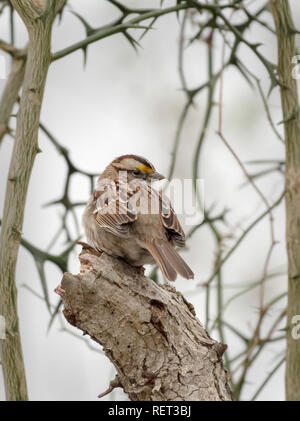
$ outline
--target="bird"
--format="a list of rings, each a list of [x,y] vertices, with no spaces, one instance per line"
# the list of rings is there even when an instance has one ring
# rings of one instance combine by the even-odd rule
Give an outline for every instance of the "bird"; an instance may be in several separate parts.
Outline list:
[[[194,279],[194,273],[174,247],[183,247],[185,243],[185,234],[170,201],[165,194],[153,188],[153,182],[166,178],[156,171],[152,163],[148,160],[140,156],[132,154],[120,156],[112,161],[99,176],[96,187],[88,201],[84,210],[82,220],[88,244],[96,250],[122,259],[133,266],[142,268],[146,264],[156,263],[160,268],[164,277],[170,281],[175,281],[178,274],[187,279]]]

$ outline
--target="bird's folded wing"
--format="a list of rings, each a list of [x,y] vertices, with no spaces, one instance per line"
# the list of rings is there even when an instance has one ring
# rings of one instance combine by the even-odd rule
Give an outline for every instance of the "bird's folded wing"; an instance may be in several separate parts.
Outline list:
[[[101,228],[117,236],[124,238],[128,237],[130,234],[130,224],[137,219],[137,214],[128,208],[128,201],[122,201],[119,196],[109,199],[102,198],[102,200],[98,200],[95,213],[95,218],[100,228]]]
[[[185,234],[183,230],[176,214],[173,208],[170,203],[170,200],[161,192],[160,196],[161,198],[161,216],[163,224],[166,229],[169,236],[169,239],[173,241],[173,243],[179,247],[185,247]]]

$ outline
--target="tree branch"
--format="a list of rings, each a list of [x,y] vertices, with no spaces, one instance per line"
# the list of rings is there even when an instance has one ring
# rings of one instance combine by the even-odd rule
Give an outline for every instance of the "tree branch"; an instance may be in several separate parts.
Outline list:
[[[12,0],[12,4],[19,14],[26,25],[29,35],[28,52],[21,100],[17,121],[16,135],[7,184],[0,240],[0,314],[6,318],[7,339],[3,340],[1,346],[1,356],[7,400],[28,400],[25,371],[18,323],[17,300],[17,293],[15,279],[15,272],[18,253],[21,237],[27,191],[31,172],[36,155],[39,151],[37,139],[38,135],[40,113],[47,72],[51,61],[50,45],[52,24],[57,10],[62,5],[62,0],[42,0],[38,2],[31,0]]]
[[[271,11],[272,11],[276,29],[278,46],[278,73],[281,84],[280,87],[285,139],[286,149],[286,171],[285,175],[286,189],[286,234],[288,261],[288,311],[287,334],[286,377],[286,396],[287,400],[300,401],[300,351],[299,342],[292,337],[291,330],[293,328],[292,321],[293,316],[300,314],[300,244],[299,240],[300,236],[299,211],[300,201],[300,133],[299,104],[296,79],[293,78],[292,73],[293,68],[292,57],[296,54],[295,45],[295,34],[293,30],[293,24],[288,0],[270,0]]]
[[[23,82],[25,70],[25,59],[23,58],[13,57],[11,71],[1,98],[0,107],[0,145],[3,138],[5,134],[9,132],[9,128],[8,124],[11,113],[14,105],[18,100],[19,92]]]
[[[115,34],[123,32],[132,27],[132,25],[136,25],[141,22],[152,18],[156,18],[163,15],[171,13],[190,8],[189,4],[178,4],[178,5],[171,7],[163,9],[155,9],[151,11],[147,11],[143,13],[138,16],[133,18],[126,22],[101,28],[94,33],[88,36],[84,39],[53,54],[52,61],[55,61],[72,53],[78,50],[87,48],[88,45],[97,41]]]
[[[196,317],[193,306],[187,302],[179,292],[169,285],[162,286],[143,276],[139,270],[118,259],[110,257],[104,253],[100,255],[84,247],[80,256],[81,264],[81,272],[78,276],[65,272],[61,284],[56,291],[61,295],[64,305],[64,314],[69,323],[80,329],[103,347],[105,353],[117,369],[118,385],[123,388],[131,400],[139,401],[144,400],[184,400],[231,400],[231,393],[227,381],[227,374],[223,367],[222,356],[227,346],[211,339]]]

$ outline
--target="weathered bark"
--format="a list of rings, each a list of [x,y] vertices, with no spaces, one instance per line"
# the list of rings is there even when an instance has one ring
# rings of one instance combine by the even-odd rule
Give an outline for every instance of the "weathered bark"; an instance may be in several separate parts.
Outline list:
[[[139,401],[198,400],[204,401],[213,400],[231,400],[231,394],[227,381],[227,374],[223,367],[222,355],[227,346],[212,340],[196,317],[193,308],[174,287],[167,285],[162,286],[143,276],[139,270],[118,259],[109,256],[104,253],[100,256],[85,248],[80,256],[81,264],[81,272],[78,276],[66,272],[57,291],[62,297],[64,305],[64,315],[68,321],[103,346],[104,351],[117,370],[117,383],[123,388],[131,400]]]
[[[17,126],[14,147],[9,171],[0,239],[0,314],[4,316],[6,321],[7,337],[1,344],[1,359],[4,377],[6,396],[7,400],[28,400],[24,366],[18,322],[17,303],[17,293],[15,279],[15,271],[21,235],[28,184],[34,160],[39,150],[37,143],[40,113],[47,72],[51,59],[50,44],[52,24],[57,11],[61,6],[63,0],[38,0],[11,0],[13,5],[25,23],[29,34],[29,41],[24,81],[17,121]]]
[[[292,320],[295,315],[300,315],[300,135],[299,104],[297,90],[297,83],[293,76],[293,71],[292,57],[296,55],[295,48],[295,40],[291,15],[288,0],[270,0],[271,8],[273,15],[276,28],[278,47],[278,73],[281,84],[281,98],[286,146],[286,171],[285,175],[286,191],[286,234],[288,261],[288,302],[287,343],[286,366],[286,396],[287,400],[300,401],[300,341],[292,338]]]

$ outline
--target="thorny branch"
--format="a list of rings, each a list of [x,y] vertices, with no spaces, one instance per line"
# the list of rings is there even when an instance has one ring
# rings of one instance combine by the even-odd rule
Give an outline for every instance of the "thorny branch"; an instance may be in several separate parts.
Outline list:
[[[242,339],[246,348],[237,356],[244,359],[233,369],[234,360],[225,354],[227,367],[233,374],[243,368],[241,375],[236,381],[232,377],[232,386],[234,390],[235,399],[239,399],[250,367],[255,358],[250,357],[257,347],[260,351],[264,346],[274,340],[271,333],[264,341],[260,337],[260,330],[268,309],[275,304],[275,300],[268,306],[263,303],[263,288],[265,280],[269,278],[268,271],[271,259],[272,252],[276,243],[274,231],[274,221],[272,210],[279,205],[284,197],[284,192],[270,205],[269,200],[256,184],[254,180],[270,174],[275,171],[282,173],[283,162],[272,160],[273,167],[255,174],[250,175],[242,161],[227,141],[222,132],[222,82],[223,74],[228,67],[232,65],[238,69],[243,78],[253,86],[249,77],[255,81],[270,125],[278,139],[283,143],[283,138],[276,128],[272,119],[266,96],[263,91],[259,78],[249,71],[238,56],[238,48],[240,43],[244,43],[254,52],[264,65],[269,75],[271,82],[270,92],[278,83],[274,65],[265,60],[257,51],[258,45],[249,43],[244,37],[244,32],[249,29],[254,21],[262,25],[269,31],[274,33],[274,29],[268,24],[260,20],[260,15],[267,11],[267,2],[256,13],[250,13],[241,1],[240,9],[246,14],[247,19],[244,23],[232,24],[230,19],[237,9],[232,10],[230,18],[222,16],[222,12],[214,14],[203,21],[199,21],[196,35],[185,39],[184,31],[187,24],[187,16],[190,15],[191,24],[195,27],[197,22],[194,11],[186,11],[181,24],[179,46],[179,71],[182,89],[186,95],[186,102],[179,120],[174,142],[173,155],[170,174],[174,173],[176,154],[179,147],[184,124],[190,107],[195,104],[196,98],[204,89],[208,89],[208,99],[199,141],[194,156],[193,175],[194,183],[198,175],[199,158],[202,154],[201,147],[206,137],[209,115],[215,103],[212,91],[218,80],[220,81],[219,116],[219,125],[217,133],[234,157],[242,170],[247,180],[257,192],[266,210],[245,228],[242,234],[224,255],[224,242],[231,236],[219,230],[220,220],[212,221],[208,224],[216,241],[215,261],[212,273],[206,282],[199,284],[206,286],[206,315],[207,327],[210,317],[210,307],[211,295],[210,291],[216,277],[217,303],[218,314],[210,329],[218,328],[220,338],[224,341],[224,329],[228,329]],[[223,313],[228,305],[223,305],[223,292],[225,287],[222,280],[222,270],[224,265],[245,238],[265,216],[269,216],[270,232],[271,241],[265,262],[261,279],[253,284],[250,289],[259,287],[261,292],[258,322],[252,333],[251,337],[245,339],[236,328],[223,320]],[[195,89],[188,88],[187,77],[183,74],[184,64],[184,43],[188,47],[198,41],[208,44],[208,63],[210,63],[207,81]],[[212,52],[217,34],[224,41],[221,50],[221,69],[215,73],[212,61]],[[230,44],[227,40],[225,32],[234,35],[234,41]],[[225,44],[231,49],[229,57],[225,62]],[[221,26],[217,21],[217,17],[222,19],[226,26]],[[245,293],[250,292],[248,288],[235,295],[240,296]],[[285,319],[285,311],[280,317],[279,322]],[[268,379],[262,385],[255,397],[267,383]],[[272,374],[282,365],[278,364]],[[205,30],[210,32],[205,36]]]
[[[178,48],[178,68],[180,81],[185,100],[176,128],[170,163],[169,180],[176,174],[176,164],[185,124],[191,107],[196,107],[201,96],[206,94],[206,104],[198,138],[193,157],[192,167],[194,186],[200,175],[199,164],[204,154],[203,146],[207,139],[207,133],[216,104],[215,95],[217,84],[221,84],[226,70],[234,66],[251,87],[256,86],[270,125],[276,137],[283,143],[283,138],[274,123],[268,103],[268,96],[264,93],[260,78],[251,72],[244,63],[239,53],[241,44],[248,49],[264,67],[270,80],[270,88],[268,94],[279,84],[275,66],[267,60],[259,50],[260,42],[250,42],[246,35],[254,25],[259,25],[273,35],[274,30],[267,20],[269,14],[268,1],[256,9],[243,0],[229,1],[221,5],[216,1],[209,2],[189,0],[177,2],[175,6],[156,9],[130,8],[123,4],[114,0],[109,0],[112,6],[118,9],[120,16],[115,20],[97,28],[93,28],[84,17],[72,11],[84,27],[86,32],[86,37],[80,41],[52,54],[52,62],[61,59],[78,50],[82,50],[86,62],[88,45],[118,33],[122,34],[135,49],[139,48],[139,42],[154,26],[157,20],[168,14],[176,14],[180,24]],[[247,163],[243,163],[222,132],[222,85],[219,100],[219,121],[218,134],[233,156],[245,175],[247,181],[255,189],[266,209],[244,228],[239,238],[234,235],[235,227],[229,223],[230,211],[226,208],[221,212],[216,211],[214,205],[208,205],[203,222],[192,228],[187,235],[187,241],[202,227],[208,227],[215,241],[214,261],[211,274],[205,282],[201,282],[196,292],[201,292],[205,287],[206,301],[206,327],[210,330],[217,329],[221,342],[226,342],[226,336],[229,331],[242,340],[243,348],[236,356],[229,355],[230,349],[225,353],[226,366],[232,373],[231,381],[236,399],[240,398],[249,370],[262,350],[269,344],[283,338],[277,335],[279,325],[285,318],[285,310],[280,314],[263,338],[260,334],[261,327],[269,310],[283,297],[278,297],[264,305],[262,292],[266,281],[272,278],[269,269],[273,249],[275,245],[273,210],[280,205],[284,197],[282,192],[272,204],[256,183],[260,177],[269,175],[276,171],[282,173],[283,161],[273,160],[266,162],[258,158],[254,164],[271,165],[271,167],[252,174],[247,171]],[[224,303],[224,266],[248,235],[268,215],[270,223],[271,241],[261,278],[250,285],[245,283],[240,292],[232,296],[232,300],[256,288],[261,288],[260,301],[257,324],[247,336],[241,333],[238,328],[224,320],[224,314],[231,302],[231,298]],[[70,153],[44,124],[40,122],[40,130],[52,144],[63,159],[67,169],[61,196],[46,205],[62,207],[60,226],[49,242],[48,250],[41,250],[23,237],[20,244],[32,254],[41,282],[42,296],[50,313],[49,327],[58,316],[61,306],[61,300],[53,305],[49,296],[45,267],[46,262],[53,262],[63,273],[68,271],[68,259],[81,233],[75,210],[84,205],[86,198],[79,202],[73,201],[70,192],[71,179],[76,174],[80,174],[88,179],[92,192],[96,174],[80,169],[72,160]],[[8,41],[0,41],[0,49],[11,56],[12,66],[0,104],[0,141],[8,133],[13,134],[9,124],[13,107],[18,106],[19,94],[23,81],[27,50],[15,48],[15,27],[14,12],[8,2],[2,2],[0,10],[0,14],[9,6],[9,28]],[[195,87],[190,87],[185,69],[185,49],[205,43],[207,58],[207,80]],[[285,360],[281,359],[275,366],[253,396],[254,400]],[[216,53],[221,42],[221,68],[216,67]],[[213,316],[211,305],[213,298],[217,301],[217,317]],[[61,252],[57,254],[51,253],[51,248],[61,246],[62,239],[64,244]],[[155,268],[152,273],[153,279],[157,280],[157,273]],[[139,40],[131,34],[140,33]],[[202,199],[197,192],[197,198],[200,204]],[[225,45],[229,53],[226,58]]]

